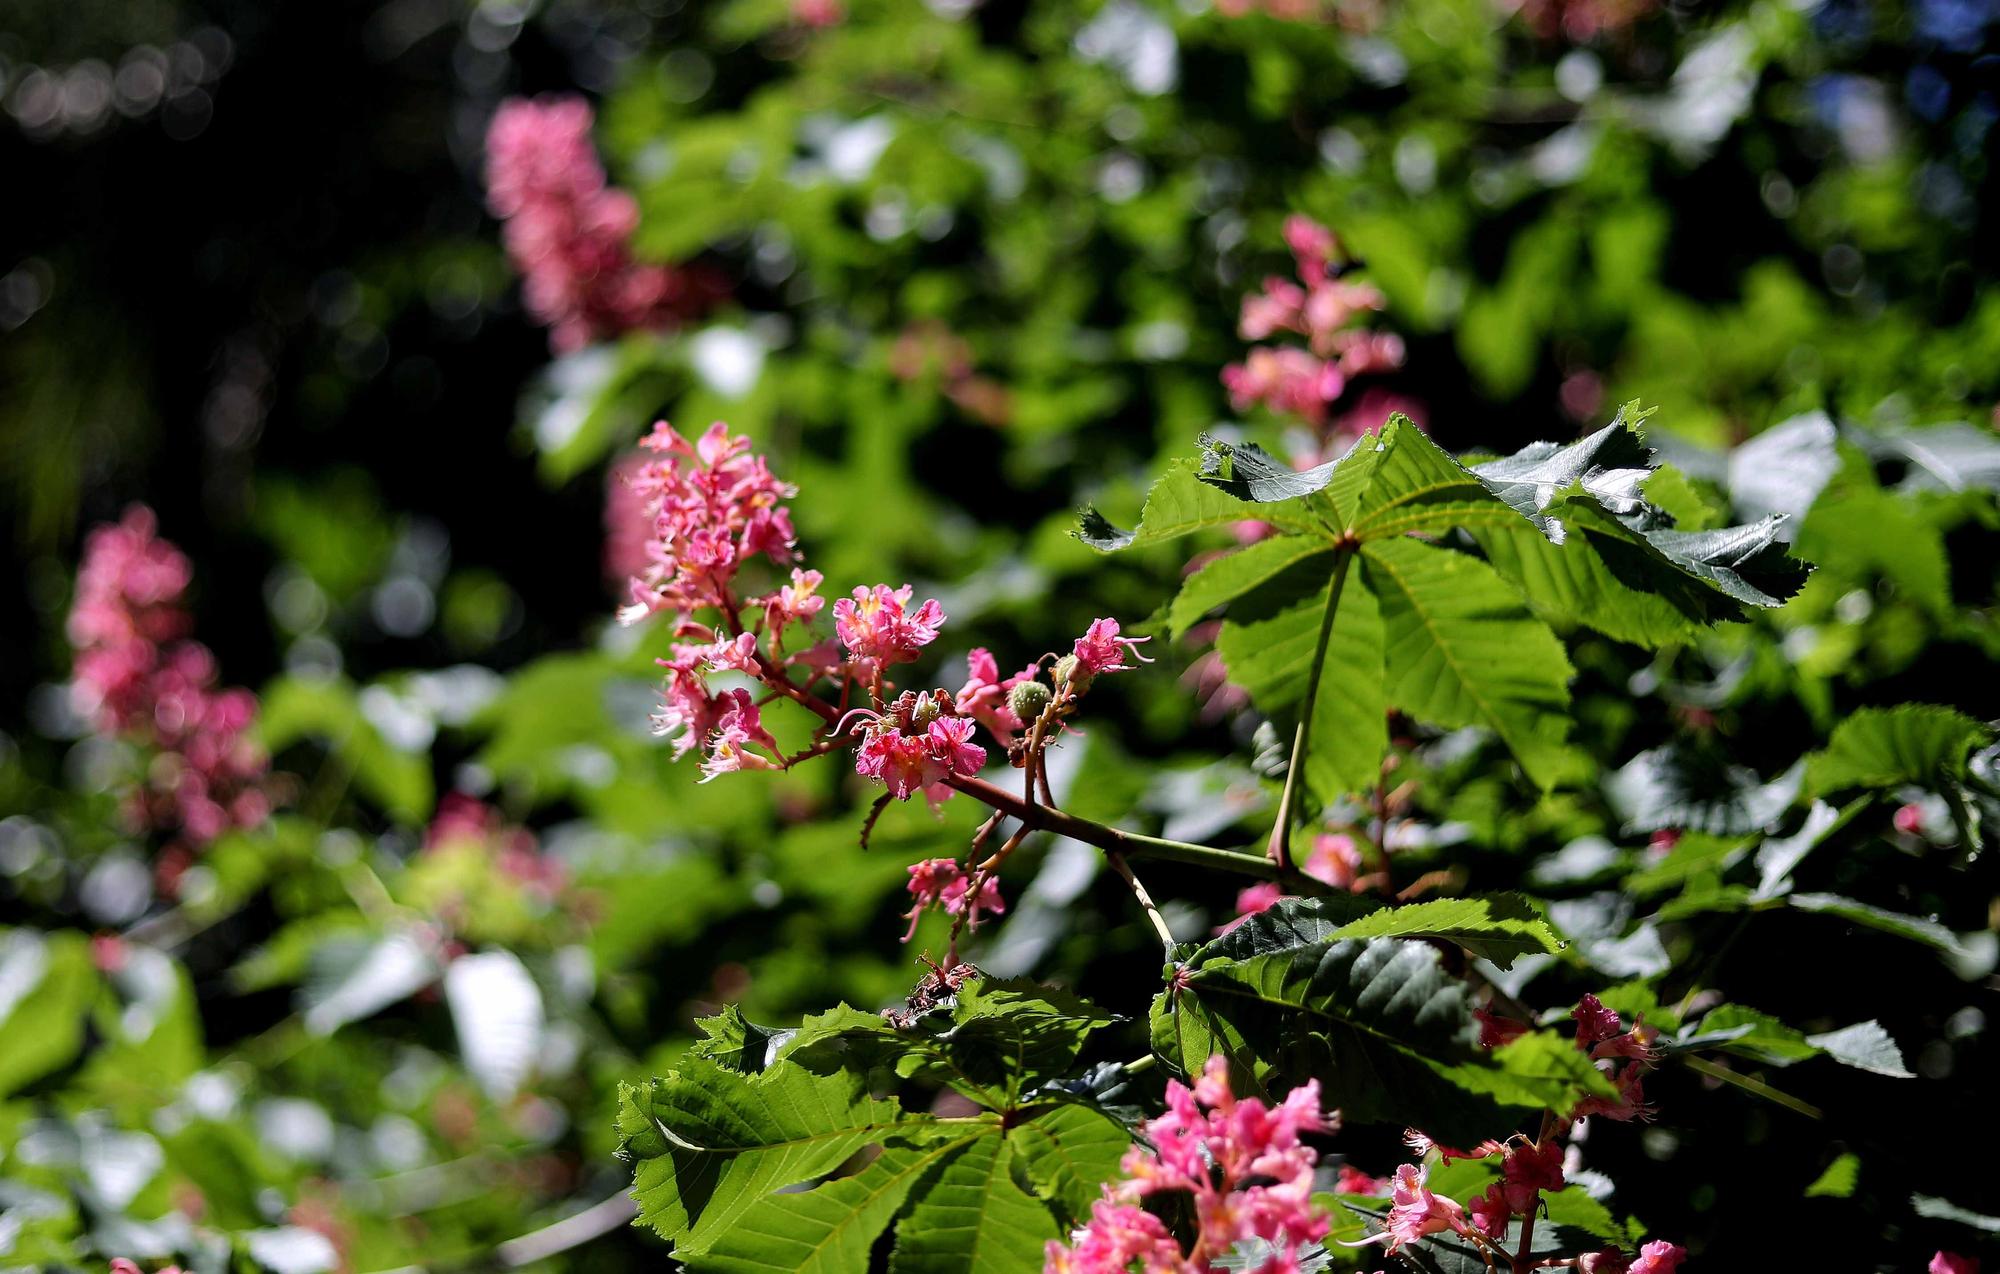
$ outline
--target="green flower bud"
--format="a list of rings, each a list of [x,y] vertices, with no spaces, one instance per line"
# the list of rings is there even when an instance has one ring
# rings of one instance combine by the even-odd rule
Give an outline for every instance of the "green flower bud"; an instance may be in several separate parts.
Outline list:
[[[1054,666],[1054,680],[1058,688],[1065,688],[1075,695],[1080,695],[1087,691],[1096,675],[1087,667],[1082,665],[1075,655],[1071,654],[1062,657]]]
[[[1049,688],[1037,680],[1019,682],[1009,691],[1008,706],[1024,726],[1032,724],[1048,706],[1053,697]]]

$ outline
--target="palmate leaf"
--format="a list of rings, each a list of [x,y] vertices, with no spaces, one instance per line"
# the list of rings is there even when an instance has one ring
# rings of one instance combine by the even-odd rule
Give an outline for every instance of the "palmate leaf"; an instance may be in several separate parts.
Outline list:
[[[1500,894],[1439,900],[1384,908],[1337,928],[1334,936],[1344,939],[1378,937],[1434,938],[1452,941],[1505,971],[1519,955],[1535,952],[1555,954],[1565,946],[1536,905],[1521,894]]]
[[[840,1071],[823,1075],[781,1064],[754,1076],[733,1072],[705,1059],[690,1057],[671,1076],[621,1088],[617,1122],[621,1155],[633,1164],[640,1221],[672,1240],[683,1255],[703,1251],[768,1195],[831,1172],[856,1151],[897,1134],[907,1139],[938,1134],[936,1120],[903,1109],[895,1100],[872,1098],[862,1076]]]
[[[1642,494],[1652,463],[1629,408],[1615,423],[1570,446],[1539,444],[1513,456],[1468,470],[1401,415],[1339,459],[1299,473],[1252,445],[1205,439],[1199,465],[1177,464],[1154,486],[1137,529],[1122,532],[1091,512],[1078,537],[1107,552],[1243,522],[1262,522],[1275,534],[1195,571],[1167,611],[1167,629],[1176,636],[1219,609],[1225,614],[1216,646],[1232,676],[1262,712],[1303,716],[1309,727],[1303,780],[1321,802],[1375,785],[1388,739],[1384,716],[1393,706],[1432,726],[1481,726],[1502,740],[1537,786],[1553,787],[1574,769],[1566,744],[1571,667],[1549,624],[1591,627],[1621,639],[1654,646],[1684,641],[1709,622],[1743,617],[1747,607],[1777,605],[1803,581],[1803,569],[1785,557],[1776,518],[1745,527],[1682,531]],[[1471,535],[1484,560],[1441,542],[1458,531]]]
[[[1007,1274],[1037,1268],[1043,1260],[1045,1242],[1062,1236],[1050,1210],[1019,1184],[1014,1173],[1020,1166],[1015,1139],[995,1135],[978,1138],[948,1160],[922,1198],[900,1224],[889,1264],[890,1274]]]
[[[1853,788],[1889,788],[1907,783],[1935,788],[1964,779],[1970,751],[1992,736],[1984,724],[1952,709],[1935,705],[1906,704],[1890,709],[1869,708],[1855,712],[1836,727],[1825,750],[1812,754],[1806,762],[1808,784],[1817,793]]]
[[[1476,1049],[1466,984],[1445,972],[1435,947],[1396,938],[1339,938],[1342,928],[1357,921],[1351,900],[1290,900],[1258,915],[1190,955],[1171,988],[1154,1003],[1153,1048],[1173,1070],[1196,1074],[1213,1054],[1225,1057],[1238,1091],[1263,1093],[1316,1078],[1329,1105],[1338,1105],[1351,1121],[1414,1123],[1447,1141],[1472,1142],[1510,1129],[1524,1111],[1571,1105],[1585,1094],[1606,1092],[1603,1079],[1573,1047],[1529,1038],[1490,1054]]]
[[[886,1067],[901,1076],[949,1085],[980,1104],[995,1108],[1011,1105],[1030,1086],[1069,1075],[1090,1033],[1120,1019],[1060,987],[1040,986],[1027,979],[981,979],[964,984],[949,1006],[921,1016],[907,1030],[894,1027],[881,1016],[844,1006],[807,1018],[796,1033],[779,1045],[782,1057],[813,1070]]]
[[[1119,1120],[1098,1109],[1078,1103],[1061,1103],[1010,1132],[1015,1162],[1025,1172],[1037,1194],[1071,1216],[1084,1216],[1099,1196],[1101,1183],[1117,1175],[1120,1162],[1133,1140]]]
[[[860,1274],[868,1269],[873,1244],[926,1175],[984,1141],[999,1141],[997,1135],[968,1134],[934,1145],[889,1145],[862,1171],[806,1191],[768,1195],[754,1202],[702,1252],[675,1251],[692,1274]],[[1027,1206],[1048,1214],[1030,1201]]]

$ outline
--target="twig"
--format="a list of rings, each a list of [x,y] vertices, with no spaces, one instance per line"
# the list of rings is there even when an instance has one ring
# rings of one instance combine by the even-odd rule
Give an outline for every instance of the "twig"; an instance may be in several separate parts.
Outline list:
[[[1163,917],[1144,886],[1119,852],[1107,853],[1108,860],[1130,887],[1164,945],[1169,950],[1173,947],[1174,938]]]
[[[622,1190],[587,1209],[541,1229],[502,1243],[496,1251],[502,1265],[513,1268],[529,1265],[585,1244],[631,1221],[637,1214],[637,1204]]]

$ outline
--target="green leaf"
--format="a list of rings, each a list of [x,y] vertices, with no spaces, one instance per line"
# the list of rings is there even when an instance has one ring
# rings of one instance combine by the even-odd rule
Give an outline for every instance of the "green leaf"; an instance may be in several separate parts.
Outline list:
[[[418,823],[430,815],[434,794],[430,757],[395,749],[365,715],[353,686],[344,680],[279,677],[262,694],[258,722],[262,742],[274,754],[302,739],[315,738],[323,742],[334,762],[350,769],[356,786],[392,816],[404,822]]]
[[[759,1026],[744,1018],[739,1007],[733,1004],[725,1006],[720,1014],[695,1021],[705,1037],[692,1045],[691,1055],[712,1061],[728,1070],[746,1074],[762,1072],[793,1032]]]
[[[1340,922],[1355,918],[1319,904],[1352,907],[1329,900],[1286,900],[1191,954],[1172,988],[1155,1001],[1151,1034],[1155,1051],[1180,1074],[1198,1073],[1213,1054],[1225,1057],[1240,1093],[1268,1093],[1275,1081],[1293,1085],[1317,1077],[1328,1105],[1339,1106],[1351,1121],[1416,1124],[1447,1140],[1479,1140],[1512,1121],[1502,1106],[1531,1106],[1498,1063],[1475,1049],[1465,984],[1445,973],[1437,950],[1423,943],[1393,939],[1331,940]]]
[[[617,1124],[621,1154],[634,1168],[638,1219],[674,1242],[681,1253],[701,1252],[740,1221],[744,1213],[772,1193],[831,1172],[857,1150],[891,1136],[936,1130],[935,1120],[903,1110],[896,1101],[871,1097],[863,1077],[840,1070],[822,1076],[793,1065],[777,1065],[756,1076],[742,1075],[701,1058],[689,1058],[668,1077],[621,1088]]]
[[[82,1049],[90,1006],[99,985],[83,934],[65,931],[46,934],[23,928],[0,933],[0,1039],[7,1041],[0,1051],[0,1097],[7,1096],[73,1061]]]
[[[1175,464],[1149,491],[1138,527],[1128,532],[1112,525],[1095,510],[1086,510],[1076,537],[1089,546],[1106,552],[1168,541],[1204,529],[1230,526],[1241,521],[1264,521],[1294,531],[1312,530],[1312,523],[1253,506],[1202,481],[1187,462]]]
[[[1858,1156],[1850,1152],[1842,1154],[1832,1161],[1819,1177],[1806,1187],[1804,1197],[1852,1198],[1857,1185],[1860,1163]]]
[[[1081,1104],[1062,1103],[1010,1131],[1016,1162],[1023,1167],[1038,1193],[1072,1217],[1084,1216],[1101,1193],[1100,1185],[1118,1175],[1120,1162],[1133,1140],[1122,1124],[1109,1115]]]
[[[1188,578],[1170,605],[1167,618],[1169,635],[1176,638],[1211,611],[1313,559],[1334,552],[1334,544],[1317,537],[1281,536],[1254,543],[1239,551],[1214,558]]]
[[[1990,931],[1961,936],[1933,919],[1894,912],[1839,895],[1820,893],[1788,895],[1786,900],[1789,905],[1800,910],[1828,914],[1929,946],[1952,961],[1962,976],[1970,978],[1983,976],[1994,967],[1995,945]]]
[[[1390,702],[1421,720],[1449,727],[1482,726],[1500,736],[1532,781],[1548,789],[1566,772],[1570,664],[1560,642],[1542,622],[1532,617],[1489,565],[1467,556],[1401,539],[1371,543],[1362,549],[1368,586],[1380,601],[1387,658],[1387,689]]]
[[[1787,1066],[1818,1055],[1821,1050],[1807,1041],[1803,1033],[1758,1010],[1735,1004],[1723,1004],[1707,1013],[1697,1027],[1676,1042],[1676,1048],[1718,1047],[1725,1051],[1777,1066]]]
[[[1639,754],[1605,780],[1605,792],[1613,808],[1623,817],[1626,832],[1678,829],[1731,838],[1768,829],[1793,805],[1804,771],[1797,766],[1767,782],[1720,750],[1671,744]]]
[[[1465,1091],[1479,1093],[1507,1107],[1569,1112],[1589,1096],[1616,1099],[1616,1090],[1571,1038],[1560,1032],[1539,1031],[1525,1034],[1496,1049],[1479,1063],[1448,1068],[1447,1075]]]
[[[1010,1105],[1031,1085],[1069,1075],[1090,1033],[1121,1019],[1071,993],[1024,979],[981,979],[964,984],[948,1009],[927,1014],[901,1030],[882,1017],[843,1006],[809,1018],[784,1046],[784,1058],[817,1070],[841,1065],[843,1056],[853,1057],[865,1067],[886,1066],[905,1078],[918,1077],[949,1085],[981,1104],[996,1108]]]
[[[1021,1166],[1012,1139],[995,1134],[978,1139],[951,1158],[899,1225],[889,1267],[892,1274],[1006,1274],[1038,1268],[1044,1257],[1044,1244],[1062,1235],[1051,1211],[1017,1183],[1014,1172]]]
[[[693,1274],[867,1274],[873,1244],[928,1172],[982,1140],[998,1141],[996,1132],[930,1145],[890,1145],[860,1172],[805,1191],[765,1195],[746,1208],[701,1251],[675,1250]]]
[[[1914,1074],[1905,1067],[1900,1050],[1886,1030],[1877,1021],[1869,1020],[1839,1030],[1806,1037],[1806,1042],[1841,1063],[1876,1074],[1897,1078],[1913,1078]]]
[[[1853,787],[1891,788],[1908,782],[1933,788],[1965,778],[1968,754],[1992,736],[1985,725],[1948,707],[1907,703],[1891,709],[1869,708],[1855,712],[1835,728],[1826,748],[1807,757],[1807,779],[1814,792],[1825,793]]]
[[[1447,899],[1384,908],[1338,929],[1334,936],[1339,939],[1384,937],[1435,938],[1452,942],[1506,970],[1519,955],[1531,952],[1558,953],[1564,946],[1536,904],[1523,895],[1511,893]]]

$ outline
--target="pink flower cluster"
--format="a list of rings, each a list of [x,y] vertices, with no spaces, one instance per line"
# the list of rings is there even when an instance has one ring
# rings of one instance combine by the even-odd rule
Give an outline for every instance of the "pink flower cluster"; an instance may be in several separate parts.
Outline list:
[[[906,916],[911,925],[901,940],[906,944],[914,938],[922,914],[928,908],[939,907],[950,915],[966,915],[968,927],[977,928],[980,912],[1003,914],[1006,909],[997,880],[988,875],[974,892],[971,880],[954,859],[938,858],[917,862],[908,868],[910,878],[906,887],[915,901]]]
[[[1504,1149],[1502,1180],[1491,1185],[1486,1193],[1472,1202],[1469,1209],[1474,1227],[1490,1238],[1504,1237],[1511,1217],[1528,1215],[1536,1209],[1540,1191],[1559,1192],[1568,1186],[1563,1172],[1564,1148],[1553,1136],[1538,1143],[1520,1139],[1507,1143]]]
[[[1039,666],[1031,664],[1014,676],[1001,680],[995,657],[986,648],[974,648],[968,655],[967,679],[955,697],[955,707],[959,714],[971,717],[987,728],[1003,746],[1011,744],[1014,734],[1026,726],[1009,703],[1010,693],[1017,685],[1037,681]]]
[[[921,789],[938,801],[951,794],[942,786],[949,777],[974,775],[985,765],[986,749],[970,741],[975,725],[972,718],[958,715],[953,697],[941,690],[919,693],[905,692],[878,714],[860,710],[867,720],[856,758],[857,773],[883,783],[894,798],[904,801]]]
[[[1088,1223],[1065,1243],[1051,1242],[1047,1247],[1046,1274],[1092,1274],[1124,1270],[1137,1261],[1146,1271],[1198,1274],[1213,1269],[1218,1258],[1251,1248],[1271,1254],[1259,1269],[1269,1274],[1295,1268],[1300,1249],[1324,1239],[1331,1221],[1311,1204],[1316,1151],[1301,1142],[1301,1133],[1335,1131],[1339,1117],[1320,1111],[1318,1084],[1308,1081],[1273,1108],[1254,1098],[1237,1099],[1231,1092],[1226,1061],[1215,1056],[1191,1090],[1175,1081],[1167,1084],[1167,1113],[1145,1125],[1151,1150],[1135,1145],[1121,1163],[1126,1180],[1107,1186]],[[1197,1232],[1192,1247],[1184,1249],[1158,1217],[1138,1206],[1141,1199],[1168,1192],[1190,1195]]]
[[[707,309],[725,290],[709,271],[635,262],[629,243],[638,222],[638,206],[629,192],[609,186],[590,137],[594,113],[581,97],[510,98],[496,113],[486,138],[488,199],[492,211],[504,221],[503,237],[511,259],[524,278],[525,300],[531,315],[551,329],[551,344],[559,351],[570,351],[628,330],[668,328]]]
[[[1607,1250],[1578,1257],[1577,1268],[1584,1274],[1674,1274],[1686,1257],[1685,1248],[1667,1241],[1658,1240],[1645,1243],[1636,1259],[1616,1250]]]
[[[1589,1054],[1618,1090],[1618,1098],[1588,1097],[1569,1117],[1575,1121],[1595,1114],[1619,1121],[1651,1119],[1653,1108],[1644,1101],[1643,1076],[1659,1060],[1658,1030],[1646,1026],[1640,1017],[1628,1031],[1623,1027],[1617,1014],[1605,1006],[1593,995],[1585,994],[1571,1014],[1576,1024],[1576,1046]]]
[[[1137,651],[1137,646],[1152,639],[1121,637],[1119,621],[1109,618],[1098,618],[1090,624],[1085,635],[1073,643],[1072,655],[1075,661],[1075,671],[1085,674],[1086,678],[1110,672],[1127,670],[1134,666],[1124,662],[1128,652],[1141,663],[1153,662]]]
[[[879,584],[869,588],[856,586],[851,598],[838,599],[834,606],[834,621],[837,636],[852,658],[869,660],[879,667],[914,661],[923,647],[934,641],[945,618],[939,603],[931,598],[912,611],[908,609],[914,591],[908,584],[894,590]]]
[[[130,809],[140,826],[177,831],[191,845],[204,845],[231,828],[257,825],[269,815],[270,803],[263,786],[268,759],[250,735],[258,704],[247,689],[218,689],[214,657],[204,645],[187,638],[192,622],[182,603],[192,572],[187,557],[157,535],[153,512],[135,505],[120,522],[97,527],[87,539],[66,631],[75,652],[72,700],[79,713],[100,733],[124,738],[153,749],[144,784],[131,795]]]
[[[1500,0],[1501,8],[1517,11],[1539,37],[1549,39],[1560,35],[1571,41],[1580,43],[1623,30],[1657,7],[1657,0]]]
[[[1304,216],[1288,217],[1284,233],[1297,265],[1297,282],[1270,276],[1260,291],[1243,298],[1238,333],[1249,341],[1263,341],[1283,333],[1303,337],[1306,345],[1256,345],[1242,363],[1225,367],[1222,377],[1236,411],[1246,411],[1259,402],[1280,414],[1298,417],[1319,430],[1327,425],[1330,408],[1356,377],[1400,368],[1406,353],[1401,337],[1356,326],[1357,320],[1384,307],[1384,297],[1373,287],[1345,279],[1336,264],[1341,249],[1331,231]]]
[[[568,880],[560,862],[542,853],[532,831],[507,822],[501,811],[464,792],[445,793],[426,832],[423,847],[425,855],[447,854],[465,849],[492,856],[501,873],[542,898],[552,898],[563,890]]]
[[[774,477],[763,457],[752,453],[748,437],[731,437],[726,424],[717,420],[693,445],[663,420],[641,443],[653,456],[633,466],[627,481],[639,499],[642,517],[651,521],[644,569],[630,580],[631,602],[619,615],[628,624],[662,610],[672,613],[683,629],[697,610],[717,607],[734,616],[730,585],[744,560],[760,555],[782,565],[793,561],[794,530],[783,502],[797,491]]]

